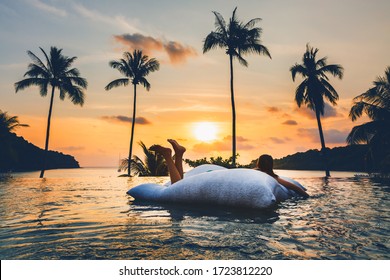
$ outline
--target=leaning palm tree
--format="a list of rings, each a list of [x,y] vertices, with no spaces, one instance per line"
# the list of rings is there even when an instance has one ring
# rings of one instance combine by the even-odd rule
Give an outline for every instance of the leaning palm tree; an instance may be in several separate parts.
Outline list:
[[[108,84],[105,88],[107,90],[120,86],[127,86],[131,82],[133,85],[134,91],[133,107],[132,122],[129,154],[128,159],[132,159],[132,148],[133,144],[134,130],[136,114],[136,109],[137,85],[140,84],[144,86],[148,92],[151,86],[147,79],[145,77],[151,72],[157,71],[159,68],[159,62],[153,58],[149,59],[149,57],[143,54],[141,50],[134,50],[133,53],[124,52],[122,59],[116,61],[114,60],[109,62],[109,65],[113,68],[118,70],[126,78],[120,78],[113,81]],[[131,176],[131,161],[128,161],[128,176]]]
[[[142,141],[139,144],[143,150],[145,156],[144,160],[135,155],[133,156],[131,168],[132,168],[133,174],[140,176],[168,176],[168,169],[163,156],[159,154],[149,150]],[[128,158],[126,158],[121,161],[120,169],[127,170],[129,165],[128,164]]]
[[[262,29],[254,26],[262,19],[258,18],[254,18],[245,24],[238,20],[236,16],[236,12],[237,8],[235,8],[228,24],[227,24],[222,16],[217,12],[213,12],[215,16],[215,30],[208,34],[204,41],[203,49],[203,53],[205,53],[212,49],[218,48],[222,48],[226,49],[226,53],[229,57],[230,65],[230,91],[231,95],[232,117],[232,162],[233,168],[236,164],[236,117],[234,93],[233,78],[233,59],[237,58],[240,64],[246,67],[249,65],[242,55],[253,53],[261,55],[265,55],[271,58],[271,56],[267,48],[261,44],[260,37],[261,37]]]
[[[372,160],[374,169],[381,168],[383,167],[382,161],[389,157],[390,149],[390,78],[390,65],[385,71],[385,77],[379,77],[373,82],[374,86],[364,93],[354,98],[354,103],[350,111],[349,115],[353,122],[355,121],[365,113],[371,120],[371,121],[365,123],[354,127],[353,128],[347,138],[347,143],[351,145],[354,144],[368,144],[370,157]]]
[[[59,89],[59,96],[61,100],[64,100],[67,96],[73,104],[82,106],[84,103],[85,95],[83,90],[87,88],[87,80],[81,77],[78,68],[71,68],[73,63],[78,57],[67,57],[62,54],[62,50],[55,47],[51,47],[49,56],[42,48],[40,48],[46,60],[45,64],[40,58],[30,51],[26,51],[32,61],[28,66],[28,71],[23,75],[27,78],[15,83],[15,90],[17,92],[31,86],[38,86],[40,89],[40,94],[43,98],[47,95],[49,86],[51,89],[51,94],[49,111],[48,115],[46,135],[45,148],[43,167],[40,174],[40,178],[43,178],[46,167],[47,154],[49,143],[50,127],[55,89]]]
[[[0,110],[0,136],[5,134],[11,132],[20,127],[28,127],[29,125],[20,123],[17,116],[9,116],[7,112],[2,112],[4,111]]]
[[[290,68],[293,81],[295,81],[296,74],[300,74],[304,79],[302,83],[297,88],[295,94],[295,100],[299,108],[303,104],[315,112],[320,138],[322,150],[322,154],[324,159],[325,170],[326,176],[330,176],[330,173],[327,160],[326,149],[324,137],[320,117],[324,115],[324,109],[325,103],[324,98],[328,100],[332,105],[336,105],[339,97],[337,92],[328,81],[329,80],[327,74],[330,74],[342,80],[343,74],[343,66],[336,64],[332,64],[328,65],[326,56],[318,60],[316,58],[318,50],[311,47],[307,43],[306,47],[306,51],[303,56],[302,60],[302,64],[296,64]]]

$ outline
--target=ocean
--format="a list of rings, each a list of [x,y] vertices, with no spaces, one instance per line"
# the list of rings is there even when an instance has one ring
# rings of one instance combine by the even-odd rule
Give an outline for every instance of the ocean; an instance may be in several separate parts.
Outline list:
[[[76,260],[117,260],[121,259],[142,260],[172,260],[176,259],[197,260],[237,260],[334,259],[351,260],[362,259],[390,259],[390,219],[389,182],[354,176],[352,172],[332,172],[330,178],[324,178],[321,171],[300,171],[278,170],[278,174],[296,179],[307,188],[311,197],[307,199],[292,198],[271,209],[262,210],[234,209],[195,205],[170,205],[154,203],[139,203],[126,194],[127,190],[141,183],[152,182],[162,184],[168,181],[168,177],[118,177],[119,173],[113,168],[83,168],[79,169],[50,170],[45,173],[46,179],[38,179],[39,172],[32,172],[8,174],[0,177],[0,259],[55,260],[69,259]]]

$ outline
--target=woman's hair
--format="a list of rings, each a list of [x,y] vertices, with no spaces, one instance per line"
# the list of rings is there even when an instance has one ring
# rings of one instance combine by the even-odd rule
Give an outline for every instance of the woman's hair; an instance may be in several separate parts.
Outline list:
[[[257,164],[257,168],[261,171],[273,177],[277,177],[277,176],[273,171],[273,160],[272,156],[266,154],[262,154],[258,159]]]

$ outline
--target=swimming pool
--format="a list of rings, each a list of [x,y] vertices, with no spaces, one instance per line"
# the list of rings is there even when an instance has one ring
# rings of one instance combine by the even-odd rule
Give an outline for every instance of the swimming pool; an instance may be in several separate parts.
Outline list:
[[[183,205],[163,205],[134,202],[126,193],[128,189],[144,182],[164,183],[167,177],[141,178],[118,178],[115,169],[84,168],[80,169],[47,171],[47,179],[39,179],[36,172],[14,174],[0,178],[0,259],[146,259],[356,259],[389,259],[390,208],[389,195],[390,187],[388,182],[353,177],[353,173],[333,172],[331,178],[323,179],[322,172],[304,171],[279,171],[280,175],[292,177],[305,185],[312,196],[308,199],[291,199],[280,204],[276,207],[265,211],[244,210]]]

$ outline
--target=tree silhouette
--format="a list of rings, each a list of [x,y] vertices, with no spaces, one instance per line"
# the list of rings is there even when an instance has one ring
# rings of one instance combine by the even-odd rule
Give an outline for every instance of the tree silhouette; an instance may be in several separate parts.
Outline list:
[[[133,155],[131,168],[135,175],[144,176],[168,176],[168,169],[164,159],[162,155],[149,150],[141,140],[138,144],[139,144],[143,150],[145,156],[143,161],[140,157]],[[121,161],[120,169],[127,170],[128,166],[129,166],[128,162],[128,158],[126,158]]]
[[[390,67],[386,68],[384,77],[379,77],[373,82],[374,86],[365,92],[359,95],[353,99],[354,103],[350,111],[349,115],[353,122],[355,121],[363,115],[364,113],[372,120],[363,124],[353,127],[347,138],[347,142],[349,145],[356,144],[367,143],[369,147],[369,154],[372,160],[372,164],[374,168],[386,169],[385,166],[387,164],[387,171],[389,171],[390,155]]]
[[[62,54],[62,50],[55,47],[51,47],[49,56],[42,48],[40,48],[47,62],[45,63],[31,51],[27,51],[27,53],[33,62],[28,65],[28,71],[23,75],[27,78],[15,83],[15,90],[17,92],[31,86],[38,86],[40,89],[40,94],[43,98],[47,95],[49,86],[51,89],[51,94],[47,125],[45,147],[45,154],[47,154],[49,143],[51,116],[52,112],[55,89],[59,89],[59,96],[61,100],[64,100],[67,96],[73,104],[82,106],[84,103],[85,95],[83,90],[87,88],[87,80],[81,77],[78,68],[71,68],[73,63],[78,57],[72,57],[70,58]],[[41,169],[40,178],[43,178],[46,167],[47,156],[45,156],[42,171]]]
[[[8,133],[11,132],[20,127],[29,127],[29,125],[25,124],[20,124],[20,123],[17,116],[9,116],[7,112],[2,112],[4,111],[0,110],[0,136],[3,136]]]
[[[325,103],[324,98],[328,100],[332,105],[336,105],[339,97],[337,92],[328,81],[327,73],[342,79],[343,75],[343,67],[339,65],[335,64],[328,65],[326,56],[316,61],[316,57],[318,50],[311,47],[307,44],[306,47],[306,51],[303,56],[302,60],[302,64],[295,64],[290,69],[293,81],[295,81],[296,74],[300,74],[304,79],[302,83],[297,88],[295,94],[295,100],[299,108],[303,104],[315,112],[320,138],[325,167],[326,176],[330,176],[326,149],[320,116],[324,114],[324,109]]]
[[[215,30],[208,34],[204,41],[203,50],[203,54],[211,50],[211,49],[220,48],[226,49],[226,53],[229,57],[230,65],[230,87],[231,95],[232,117],[232,162],[233,168],[236,164],[236,116],[234,90],[233,61],[234,57],[238,59],[239,63],[246,67],[249,65],[242,55],[253,53],[261,55],[265,55],[271,58],[271,56],[267,48],[261,44],[260,37],[261,37],[262,29],[254,26],[262,19],[256,17],[245,24],[238,20],[236,16],[236,12],[237,8],[235,8],[230,19],[228,24],[226,24],[225,20],[219,13],[214,11],[215,19]]]
[[[128,159],[132,159],[132,150],[133,144],[134,132],[136,113],[136,108],[137,86],[139,84],[143,85],[149,92],[151,85],[145,77],[150,73],[159,70],[159,62],[153,58],[149,59],[149,57],[143,54],[141,50],[134,50],[133,53],[124,52],[122,59],[110,61],[109,64],[112,68],[116,69],[126,78],[120,78],[113,81],[108,84],[105,88],[107,90],[120,86],[127,86],[130,82],[133,84],[134,92],[133,108],[132,121],[130,143],[129,154]],[[131,165],[130,167],[132,161],[128,161],[128,176],[131,176]]]

